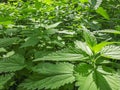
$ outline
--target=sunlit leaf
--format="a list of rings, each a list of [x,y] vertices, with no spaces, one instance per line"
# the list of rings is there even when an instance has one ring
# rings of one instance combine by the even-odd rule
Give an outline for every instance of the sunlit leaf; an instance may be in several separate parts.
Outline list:
[[[97,8],[96,12],[102,16],[106,19],[109,20],[110,19],[108,14],[104,8],[102,7],[98,7],[100,8]]]

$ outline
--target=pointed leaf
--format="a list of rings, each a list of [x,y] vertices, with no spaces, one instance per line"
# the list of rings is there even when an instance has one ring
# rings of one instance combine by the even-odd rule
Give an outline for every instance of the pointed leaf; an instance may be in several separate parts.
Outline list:
[[[17,41],[19,39],[16,37],[12,37],[14,38],[6,38],[0,39],[0,47],[6,47],[11,45]]]
[[[105,9],[102,8],[104,7],[101,7],[97,8],[96,12],[102,16],[106,19],[109,20],[110,19],[108,14],[107,13]]]
[[[69,63],[59,63],[55,64],[47,63],[41,63],[37,65],[33,68],[33,71],[41,74],[51,75],[58,74],[64,74],[67,73],[65,74],[73,73],[73,71],[74,65],[73,65]],[[49,67],[49,68],[48,69],[48,67]]]
[[[99,72],[95,70],[95,71],[92,72],[86,76],[80,75],[75,76],[78,78],[75,78],[79,81],[75,84],[78,86],[80,86],[79,89],[80,90],[119,90],[120,84],[119,86],[120,81],[119,77],[114,74],[111,73],[111,74],[106,75]]]
[[[75,45],[76,47],[77,48],[81,50],[87,54],[89,55],[93,55],[92,51],[91,50],[87,45],[86,43],[79,41],[75,41]]]
[[[13,55],[15,56],[12,56],[8,58],[6,58],[2,60],[0,60],[0,72],[10,72],[20,70],[25,67],[24,58],[23,57],[18,55]]]
[[[40,76],[39,74],[36,78],[36,75],[31,77],[31,78],[28,79],[19,86],[21,86],[27,89],[33,89],[31,90],[40,89],[55,89],[60,87],[64,85],[69,83],[73,83],[75,80],[75,78],[73,74],[74,67],[75,66],[69,63],[59,63],[55,64],[47,63],[41,63],[40,65],[39,63],[37,67],[36,65],[33,69],[33,71],[37,72],[41,74],[44,74],[44,76],[46,75],[46,77],[41,77]]]
[[[93,47],[92,50],[96,53],[100,52],[104,46],[105,47],[107,45],[113,44],[116,43],[120,43],[118,42],[102,42],[98,44]]]
[[[48,25],[44,28],[48,29],[51,29],[56,27],[62,22],[58,22],[50,25]]]
[[[39,42],[39,39],[35,37],[30,37],[32,38],[29,38],[26,42],[22,44],[21,48],[25,47],[34,46]]]
[[[101,56],[108,58],[110,58],[120,60],[120,46],[110,45],[109,46],[105,46],[101,51]]]
[[[5,90],[3,89],[5,84],[12,78],[14,74],[7,74],[5,75],[0,75],[0,90]]]
[[[64,49],[53,53],[48,55],[41,58],[38,58],[33,61],[74,61],[72,62],[77,61],[81,61],[88,58],[87,56],[84,56],[80,50],[76,50],[75,48],[73,49]]]
[[[97,43],[96,37],[93,35],[93,33],[88,30],[83,26],[83,36],[87,44],[92,47],[96,45]]]
[[[120,31],[110,29],[107,29],[98,31],[97,32],[107,33],[116,34],[120,34]]]

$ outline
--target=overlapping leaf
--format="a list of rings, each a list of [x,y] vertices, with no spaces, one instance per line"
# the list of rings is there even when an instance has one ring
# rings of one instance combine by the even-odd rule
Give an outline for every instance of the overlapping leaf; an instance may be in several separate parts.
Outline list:
[[[73,65],[69,63],[60,63],[56,64],[46,63],[41,63],[37,65],[33,68],[33,71],[41,74],[52,75],[59,74],[63,74],[68,73],[66,74],[73,73],[73,71],[74,65]],[[49,67],[49,68],[48,69],[48,67]]]
[[[32,76],[32,77],[26,80],[25,79],[25,83],[24,81],[20,86],[25,88],[29,90],[30,89],[34,90],[35,89],[55,89],[60,87],[64,85],[69,83],[73,83],[75,79],[74,74],[73,76],[74,65],[73,65],[69,63],[59,63],[55,64],[47,63],[42,63],[40,64],[39,64],[33,68],[33,71],[37,72],[41,74],[44,74],[45,77],[41,77],[40,75],[36,76]]]
[[[120,46],[110,45],[109,46],[105,46],[101,51],[101,55],[105,57],[115,59],[120,60]]]
[[[93,55],[93,54],[91,50],[88,45],[84,42],[78,41],[76,41],[75,44],[76,48],[80,49],[81,50],[87,54],[89,55]]]
[[[23,59],[23,57],[18,55],[13,55],[15,56],[11,56],[11,57],[0,60],[0,72],[10,72],[20,70],[25,67],[24,57]]]
[[[7,74],[9,75],[5,74],[7,75],[0,75],[0,90],[3,90],[4,86],[4,84],[5,84],[12,78],[14,74],[9,74],[11,75]]]
[[[76,75],[76,79],[79,81],[75,84],[78,86],[79,86],[79,90],[119,90],[120,84],[119,86],[120,81],[119,76],[115,74],[110,73],[112,74],[104,74],[100,72],[99,72],[96,70],[95,70],[93,71],[87,75],[81,75],[83,74]],[[104,72],[106,71],[101,71]]]
[[[92,47],[96,45],[97,43],[96,37],[93,35],[93,33],[88,30],[83,26],[83,36],[87,44]]]
[[[36,37],[30,37],[26,42],[22,44],[21,48],[25,47],[34,46],[39,42],[39,39]]]
[[[64,49],[60,51],[58,51],[48,55],[41,58],[38,58],[33,61],[81,61],[88,58],[88,57],[83,54],[82,54],[81,50],[78,50],[74,48],[70,49]]]
[[[98,44],[93,47],[92,46],[92,50],[96,53],[100,52],[102,49],[104,47],[111,44],[120,43],[118,42],[102,42]]]
[[[18,39],[17,37],[12,37],[14,38],[4,38],[0,39],[0,47],[4,47],[9,46],[16,42]]]

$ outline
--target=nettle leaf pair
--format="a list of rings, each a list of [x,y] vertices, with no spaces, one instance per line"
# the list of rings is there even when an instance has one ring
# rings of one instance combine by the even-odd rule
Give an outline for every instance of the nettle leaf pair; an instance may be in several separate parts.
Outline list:
[[[120,46],[112,45],[110,45],[117,42],[102,42],[98,44],[97,43],[96,39],[92,33],[88,30],[84,28],[83,33],[83,37],[84,35],[85,42],[77,41],[75,41],[75,47],[71,48],[64,49],[53,53],[43,57],[35,59],[34,62],[35,62],[39,61],[40,63],[34,67],[33,66],[32,70],[35,74],[32,75],[19,86],[29,90],[42,89],[57,89],[69,83],[75,84],[75,87],[79,89],[77,90],[119,90],[120,88],[120,77],[118,73],[117,72],[118,69],[120,69],[119,65],[115,62],[118,62],[115,60],[120,60]],[[72,87],[71,90],[73,90]]]

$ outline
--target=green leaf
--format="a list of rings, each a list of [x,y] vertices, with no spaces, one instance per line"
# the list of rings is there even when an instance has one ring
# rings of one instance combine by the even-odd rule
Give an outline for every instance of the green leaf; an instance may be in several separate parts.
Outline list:
[[[120,84],[119,86],[120,81],[119,77],[117,77],[119,76],[111,73],[112,74],[103,74],[99,72],[96,70],[95,70],[93,71],[89,74],[87,76],[83,75],[76,75],[76,79],[79,81],[75,84],[78,86],[79,86],[79,90],[119,90]]]
[[[113,90],[120,90],[120,79],[118,75],[108,75],[104,76],[104,77],[108,83],[109,85],[112,89]]]
[[[95,9],[99,8],[100,4],[101,6],[102,0],[96,0],[96,5],[94,7]]]
[[[50,5],[54,2],[51,0],[38,0],[38,1],[46,4]]]
[[[80,0],[81,4],[82,3],[88,2],[88,0]]]
[[[109,46],[105,46],[101,51],[101,56],[108,58],[120,60],[120,46],[110,45]]]
[[[80,50],[76,50],[75,48],[71,49],[65,49],[55,52],[51,54],[48,54],[48,55],[41,58],[38,58],[32,61],[74,61],[72,62],[77,61],[81,61],[88,58],[87,56],[83,55],[81,51]]]
[[[81,50],[87,54],[89,55],[93,55],[92,51],[91,50],[87,45],[85,42],[77,41],[75,41],[75,44],[76,48]]]
[[[55,34],[58,30],[59,29],[48,29],[45,31],[46,33],[52,35],[50,34]]]
[[[116,43],[120,43],[118,42],[102,42],[98,44],[93,47],[92,50],[96,53],[100,52],[104,46],[105,47],[107,45],[113,44]]]
[[[9,57],[15,54],[15,52],[13,51],[9,51],[11,52],[7,52],[6,56],[5,54],[4,57]]]
[[[16,42],[19,38],[15,37],[11,38],[6,38],[0,39],[0,47],[6,47],[11,45]]]
[[[98,31],[97,32],[107,33],[116,34],[120,34],[120,31],[110,29],[107,29]]]
[[[6,52],[8,51],[4,48],[0,48],[0,53],[2,52]]]
[[[22,44],[21,48],[25,47],[34,46],[39,42],[39,39],[36,37],[30,37],[26,42]]]
[[[75,84],[80,87],[79,88],[78,90],[98,90],[93,78],[93,73],[91,73],[87,76],[79,75],[77,77],[78,82]]]
[[[52,29],[58,26],[61,22],[59,22],[49,25],[45,26],[46,29]]]
[[[41,63],[40,65],[39,63],[37,67],[36,65],[33,69],[33,71],[37,72],[41,74],[44,74],[44,76],[46,75],[46,77],[41,77],[39,76],[41,75],[36,76],[38,77],[36,78],[35,79],[36,75],[31,77],[31,78],[28,79],[23,82],[20,86],[25,88],[28,89],[33,89],[31,90],[40,89],[55,89],[60,87],[64,85],[69,83],[73,83],[75,80],[75,78],[73,74],[74,67],[75,66],[69,63],[59,63],[55,64],[47,63]]]
[[[60,87],[64,85],[69,83],[73,83],[74,81],[74,76],[70,74],[63,74],[59,75],[51,76],[41,79],[38,78],[36,81],[35,76],[33,76],[34,78],[33,79],[29,79],[25,80],[26,81],[19,86],[26,88],[27,89],[33,89],[31,90],[40,89],[44,89],[42,88],[49,89],[55,89]]]
[[[87,44],[92,47],[96,45],[97,43],[96,37],[93,35],[93,33],[88,30],[83,26],[83,36]]]
[[[76,72],[82,75],[88,75],[91,71],[93,67],[89,64],[85,63],[78,63],[80,64],[76,65],[75,70]]]
[[[96,9],[101,5],[102,1],[103,0],[89,0],[89,2],[94,9]]]
[[[52,75],[59,74],[63,74],[68,73],[66,74],[73,73],[73,71],[74,65],[73,65],[69,63],[59,63],[55,64],[47,63],[41,63],[39,64],[34,67],[33,66],[33,71],[41,74]],[[48,69],[48,67],[49,67],[49,68]]]
[[[108,14],[107,13],[105,9],[102,8],[104,7],[101,7],[97,8],[96,12],[102,16],[106,19],[109,20],[110,19]]]
[[[23,57],[18,55],[15,55],[8,58],[4,58],[3,60],[0,60],[0,72],[10,72],[20,70],[24,68],[25,66],[24,58]]]
[[[0,75],[0,90],[5,90],[3,89],[5,84],[12,78],[14,74],[7,74],[5,75]]]

